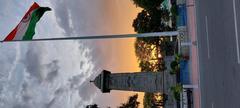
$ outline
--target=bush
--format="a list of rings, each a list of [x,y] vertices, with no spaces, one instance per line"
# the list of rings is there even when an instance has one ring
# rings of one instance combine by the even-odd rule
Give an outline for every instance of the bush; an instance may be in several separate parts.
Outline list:
[[[175,60],[171,62],[170,66],[171,68],[170,74],[172,75],[177,73],[180,72],[180,63],[181,55],[177,54],[175,54]]]
[[[175,100],[180,101],[180,93],[182,92],[182,88],[183,89],[181,84],[177,84],[176,86],[171,87],[171,90],[173,93]]]
[[[182,56],[178,54],[175,54],[175,60],[179,63]]]
[[[177,15],[178,17],[177,5],[176,4],[172,4],[172,6],[170,10],[171,14],[172,26],[172,27],[176,29],[177,25]]]
[[[176,71],[171,70],[170,73],[172,75],[176,74]]]
[[[176,17],[178,15],[177,6],[176,4],[173,4],[170,10],[171,13],[173,17]]]
[[[173,61],[172,61],[170,65],[172,70],[175,70],[177,66],[179,63],[175,60]]]

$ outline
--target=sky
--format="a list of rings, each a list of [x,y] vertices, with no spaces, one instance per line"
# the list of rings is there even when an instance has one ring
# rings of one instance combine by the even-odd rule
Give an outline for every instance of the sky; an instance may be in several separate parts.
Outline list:
[[[27,42],[5,43],[0,43],[0,107],[5,108],[81,108],[88,104],[97,103],[100,107],[105,107],[109,106],[114,107],[118,106],[127,100],[128,96],[135,94],[136,92],[113,91],[109,94],[104,94],[92,84],[88,82],[93,79],[104,69],[114,72],[138,72],[139,70],[137,60],[134,51],[134,38],[132,39],[92,40],[57,41],[41,42]],[[40,6],[47,6],[52,8],[52,11],[46,12],[37,25],[34,38],[47,38],[92,35],[115,34],[123,34],[134,33],[133,29],[131,26],[133,20],[141,10],[134,5],[131,0],[50,0],[35,0]],[[0,0],[0,39],[3,40],[8,33],[18,24],[24,14],[32,4],[33,0]],[[139,93],[139,101],[142,102],[143,93]]]

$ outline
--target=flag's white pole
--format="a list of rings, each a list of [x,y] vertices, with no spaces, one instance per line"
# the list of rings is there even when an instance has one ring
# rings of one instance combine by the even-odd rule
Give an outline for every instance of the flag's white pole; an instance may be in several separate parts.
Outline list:
[[[123,34],[111,35],[107,35],[91,36],[84,36],[74,37],[70,37],[54,38],[44,38],[40,39],[24,40],[20,40],[4,41],[0,41],[1,42],[16,42],[31,41],[44,41],[59,40],[87,40],[102,39],[110,39],[123,38],[127,38],[142,37],[154,37],[169,36],[179,35],[179,32],[177,31],[172,31],[168,32],[156,32],[148,33],[132,34]]]

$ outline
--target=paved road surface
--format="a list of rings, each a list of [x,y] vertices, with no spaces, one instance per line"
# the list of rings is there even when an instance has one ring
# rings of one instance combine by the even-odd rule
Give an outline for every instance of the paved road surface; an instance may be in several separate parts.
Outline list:
[[[197,18],[197,35],[199,51],[200,80],[201,92],[201,104],[202,108],[240,108],[240,57],[239,53],[240,41],[240,0],[196,0]]]

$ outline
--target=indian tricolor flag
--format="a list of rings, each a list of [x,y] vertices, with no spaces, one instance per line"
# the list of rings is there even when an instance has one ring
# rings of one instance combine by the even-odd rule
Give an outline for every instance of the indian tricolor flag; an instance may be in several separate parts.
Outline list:
[[[33,37],[35,33],[35,28],[37,23],[46,11],[50,11],[51,9],[48,7],[41,7],[36,3],[34,3],[27,12],[24,16],[20,22],[4,40],[4,41],[21,40],[32,40]]]

